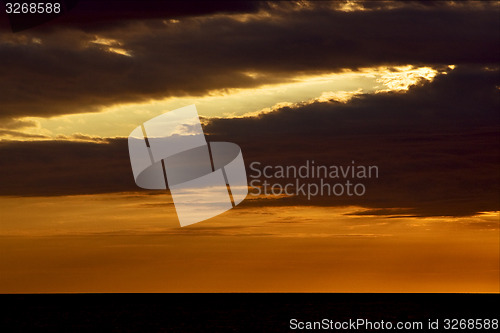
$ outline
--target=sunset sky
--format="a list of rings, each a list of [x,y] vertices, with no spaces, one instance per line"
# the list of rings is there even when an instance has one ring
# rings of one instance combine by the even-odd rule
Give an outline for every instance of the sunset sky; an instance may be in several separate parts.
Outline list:
[[[26,29],[0,12],[0,293],[83,292],[500,292],[500,29],[500,1],[235,1],[231,2],[119,1],[79,1],[73,9],[49,22]],[[248,174],[250,164],[299,166],[310,160],[323,165],[377,165],[379,177],[365,180],[366,192],[363,196],[249,196],[240,205],[214,218],[181,229],[169,191],[145,191],[134,184],[127,143],[130,132],[152,117],[195,103],[208,141],[228,141],[240,145]]]

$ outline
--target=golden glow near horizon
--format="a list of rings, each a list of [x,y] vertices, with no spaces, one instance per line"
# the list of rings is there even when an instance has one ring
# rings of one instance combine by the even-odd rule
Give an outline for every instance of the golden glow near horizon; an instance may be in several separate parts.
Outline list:
[[[296,104],[317,101],[323,102],[332,99],[345,103],[355,95],[363,93],[375,93],[387,91],[405,91],[412,85],[422,81],[431,81],[437,75],[438,71],[429,67],[415,67],[408,65],[393,68],[383,67],[371,68],[320,75],[295,77],[290,82],[243,89],[231,89],[224,91],[214,91],[202,97],[175,97],[143,103],[133,103],[103,108],[101,112],[93,113],[69,114],[50,118],[32,117],[19,118],[19,120],[28,121],[37,125],[20,129],[23,133],[34,135],[43,135],[47,138],[23,138],[8,134],[0,135],[0,140],[92,140],[92,137],[100,138],[111,137],[127,137],[131,130],[141,123],[164,112],[195,103],[201,117],[240,117],[255,116],[261,113],[271,112],[284,105],[292,106]],[[102,46],[116,48],[120,45],[118,41],[97,39],[93,42]],[[252,77],[259,73],[245,73]]]
[[[46,197],[0,197],[2,215],[0,251],[8,255],[0,256],[0,292],[256,292],[261,291],[284,292],[499,292],[499,212],[487,212],[469,217],[435,217],[423,218],[349,215],[364,209],[359,207],[267,206],[239,206],[217,217],[189,227],[180,228],[170,196],[165,194],[156,195],[132,193]]]

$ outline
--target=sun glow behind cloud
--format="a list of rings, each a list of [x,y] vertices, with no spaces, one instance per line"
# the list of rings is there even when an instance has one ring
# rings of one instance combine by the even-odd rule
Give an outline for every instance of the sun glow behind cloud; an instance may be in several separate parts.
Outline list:
[[[131,57],[132,55],[130,51],[123,48],[123,43],[117,40],[99,37],[97,36],[94,40],[89,43],[89,45],[94,44],[102,47],[102,49],[108,52]]]
[[[35,140],[57,139],[62,140],[81,140],[85,137],[125,137],[140,123],[164,112],[195,103],[201,116],[206,118],[215,117],[248,117],[270,112],[280,106],[331,100],[336,100],[344,103],[354,96],[363,93],[374,93],[390,91],[405,91],[412,85],[422,82],[430,82],[441,71],[428,67],[416,67],[408,65],[393,68],[383,67],[363,68],[358,71],[345,70],[344,72],[318,75],[307,75],[295,77],[288,82],[244,89],[230,89],[222,91],[212,91],[209,95],[197,97],[193,96],[169,98],[164,100],[155,100],[144,103],[119,105],[103,108],[101,112],[95,113],[71,114],[51,118],[27,117],[18,120],[36,124],[36,127],[24,127],[21,132],[30,135],[39,135],[44,137],[17,138],[12,134],[4,134],[2,139]],[[117,41],[96,39],[95,43],[108,47],[119,45]],[[261,74],[248,71],[247,76],[254,77]]]
[[[414,68],[410,65],[396,68],[396,71],[392,72],[387,72],[381,75],[376,81],[383,84],[387,88],[385,89],[377,90],[377,92],[390,91],[395,91],[408,90],[410,86],[415,84],[422,80],[432,81],[435,76],[437,75],[437,71],[435,69],[428,67],[424,67]]]

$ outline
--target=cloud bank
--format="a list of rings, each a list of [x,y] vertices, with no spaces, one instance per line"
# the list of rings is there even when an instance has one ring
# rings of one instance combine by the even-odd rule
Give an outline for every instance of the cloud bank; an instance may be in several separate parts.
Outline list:
[[[47,25],[14,34],[7,29],[0,30],[0,56],[2,63],[0,70],[0,118],[6,119],[27,116],[39,116],[43,117],[84,112],[98,112],[105,106],[187,95],[203,95],[215,90],[255,87],[263,84],[286,82],[297,75],[314,74],[383,65],[394,66],[407,64],[441,66],[447,65],[496,64],[500,61],[500,33],[498,29],[498,8],[491,6],[425,6],[413,3],[392,9],[384,8],[373,10],[346,12],[333,9],[320,2],[297,8],[286,4],[271,6],[247,2],[233,7],[206,8],[205,13],[185,13],[177,20],[172,21],[167,11],[161,19],[161,11],[145,10],[143,20],[133,15],[119,24],[110,17],[97,24],[88,22]]]
[[[362,197],[320,197],[310,201],[302,197],[285,198],[277,200],[247,200],[243,205],[358,205],[372,209],[369,214],[427,216],[444,215],[455,216],[470,215],[484,211],[500,210],[498,189],[500,180],[497,170],[499,159],[499,71],[464,66],[436,77],[433,82],[413,87],[406,93],[386,93],[358,95],[345,104],[334,101],[306,103],[292,107],[285,107],[257,117],[220,119],[212,119],[204,126],[210,141],[231,141],[240,145],[247,165],[253,161],[271,165],[299,165],[309,159],[321,164],[348,165],[353,159],[359,164],[379,166],[380,176],[366,183],[368,193]],[[129,163],[126,139],[109,139],[108,143],[72,142],[0,142],[0,155],[4,157],[0,166],[3,182],[0,190],[2,195],[52,195],[130,191],[136,191]]]

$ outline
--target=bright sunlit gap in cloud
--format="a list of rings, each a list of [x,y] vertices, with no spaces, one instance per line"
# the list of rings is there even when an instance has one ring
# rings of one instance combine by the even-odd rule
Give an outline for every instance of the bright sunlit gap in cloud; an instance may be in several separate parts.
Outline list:
[[[324,102],[332,100],[345,103],[355,96],[361,94],[370,94],[391,91],[406,91],[414,84],[432,81],[438,73],[446,74],[430,67],[415,67],[407,64],[407,66],[391,67],[363,68],[357,71],[346,70],[340,73],[331,73],[320,75],[298,76],[286,83],[267,85],[254,88],[236,89],[229,89],[222,91],[213,91],[204,96],[175,97],[143,103],[135,103],[112,106],[104,108],[98,113],[71,114],[49,118],[33,117],[26,117],[18,120],[38,125],[21,129],[23,134],[42,137],[17,137],[13,134],[5,133],[0,139],[9,140],[47,140],[56,139],[61,140],[94,141],[99,138],[112,137],[126,137],[137,125],[164,112],[195,103],[201,117],[208,118],[218,117],[227,118],[256,116],[273,111],[284,106],[293,106],[301,103]],[[94,43],[110,48],[119,48],[119,41],[95,39]],[[246,76],[255,77],[261,73],[247,72]],[[450,65],[446,70],[453,70],[454,65]]]
[[[91,41],[90,44],[93,44],[99,46],[104,50],[108,52],[114,53],[120,55],[131,57],[132,55],[129,51],[123,48],[123,43],[117,40],[96,36],[95,40]]]

